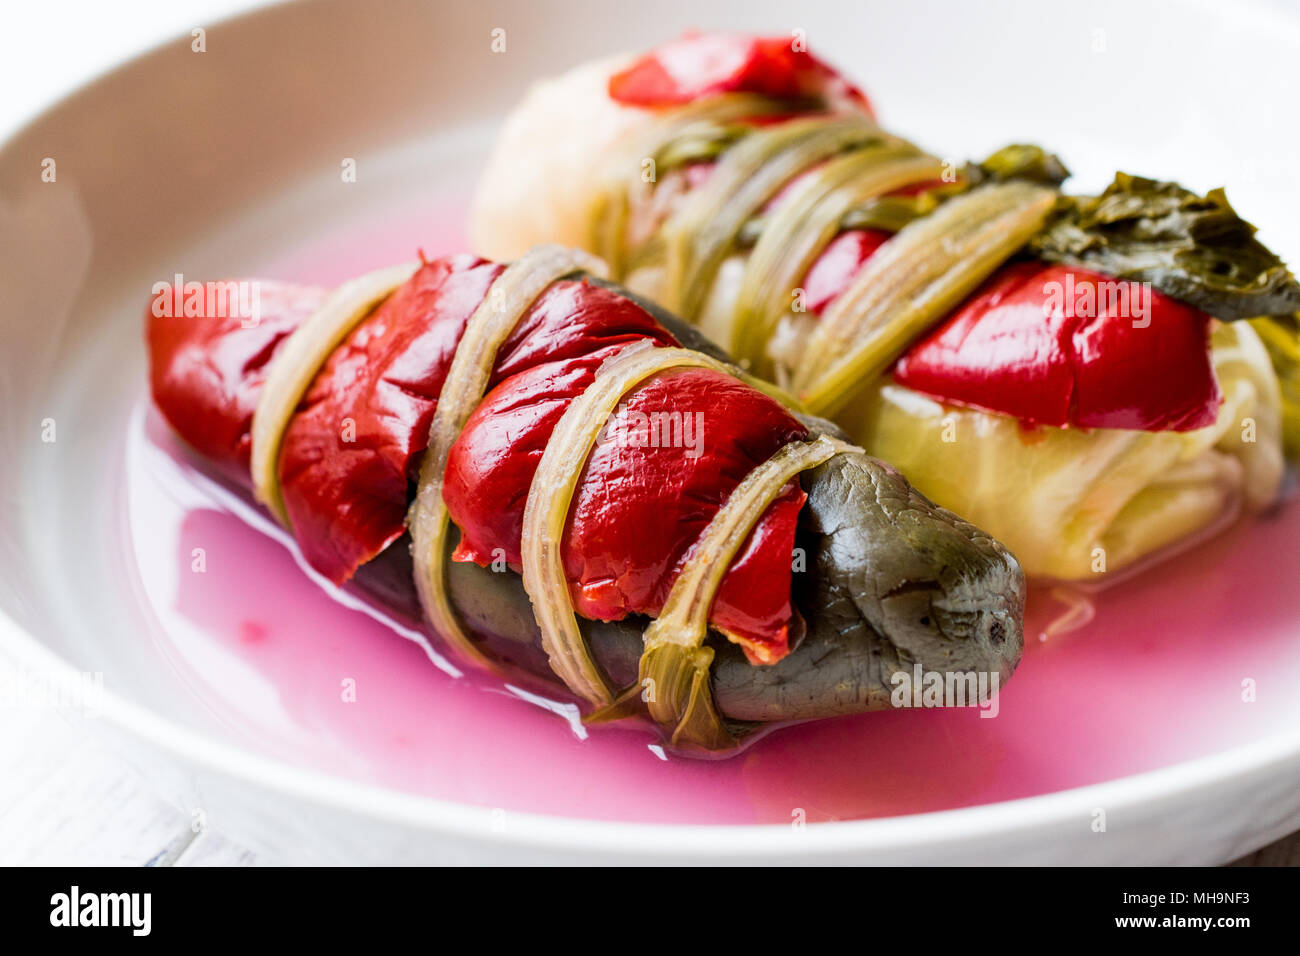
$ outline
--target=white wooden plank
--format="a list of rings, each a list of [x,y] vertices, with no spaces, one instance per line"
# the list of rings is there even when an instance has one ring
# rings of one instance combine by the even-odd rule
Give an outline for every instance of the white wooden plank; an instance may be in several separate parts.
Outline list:
[[[155,860],[155,865],[246,865],[254,862],[253,854],[211,832],[194,839],[188,816],[159,798],[97,734],[91,733],[60,712],[44,706],[19,705],[0,708],[0,865],[143,865]],[[0,679],[13,672],[10,664],[0,660]]]

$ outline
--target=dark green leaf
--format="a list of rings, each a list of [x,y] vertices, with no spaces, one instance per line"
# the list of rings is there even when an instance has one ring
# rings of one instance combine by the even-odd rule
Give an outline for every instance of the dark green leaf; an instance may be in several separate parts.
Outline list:
[[[1122,278],[1148,282],[1160,291],[1225,321],[1293,313],[1300,309],[1300,285],[1281,260],[1254,238],[1255,228],[1236,214],[1221,188],[1201,197],[1175,184],[1120,173],[1099,197],[1063,197],[1056,219],[1030,243],[1028,251],[1042,259],[1073,264]]]
[[[1057,187],[1070,176],[1070,172],[1056,155],[1038,146],[1029,144],[1011,144],[997,151],[976,166],[967,166],[967,174],[975,182],[1021,180]]]

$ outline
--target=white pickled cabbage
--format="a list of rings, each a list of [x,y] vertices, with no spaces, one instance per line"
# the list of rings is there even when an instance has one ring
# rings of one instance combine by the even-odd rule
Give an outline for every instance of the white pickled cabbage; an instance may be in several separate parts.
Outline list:
[[[1241,508],[1257,511],[1275,500],[1283,471],[1279,386],[1268,356],[1254,329],[1241,322],[1215,327],[1212,354],[1224,401],[1215,425],[1190,432],[1022,427],[1016,418],[941,403],[884,379],[841,417],[841,422],[868,452],[896,466],[922,493],[999,539],[1014,552],[1029,576],[1068,580],[1089,579],[1121,569],[1201,531],[1211,531]]]

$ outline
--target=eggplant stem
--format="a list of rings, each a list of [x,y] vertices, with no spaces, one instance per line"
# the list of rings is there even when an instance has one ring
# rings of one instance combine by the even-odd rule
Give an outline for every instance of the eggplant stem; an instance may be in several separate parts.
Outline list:
[[[604,276],[604,263],[588,254],[552,245],[535,247],[497,276],[483,301],[471,315],[456,348],[438,400],[418,478],[417,491],[408,516],[415,581],[422,608],[436,631],[470,664],[491,668],[491,662],[480,650],[461,623],[450,598],[446,581],[447,537],[451,521],[443,496],[444,475],[451,448],[486,392],[500,348],[539,296],[555,281],[578,270]]]
[[[417,264],[409,263],[375,271],[343,283],[328,296],[318,309],[293,331],[278,351],[270,366],[254,412],[251,433],[251,476],[256,500],[263,503],[284,528],[291,530],[279,480],[279,458],[283,438],[302,398],[319,371],[342,341],[383,301],[414,274]]]
[[[789,442],[751,472],[736,486],[701,534],[679,572],[658,619],[647,628],[639,671],[641,685],[646,686],[649,715],[660,725],[673,727],[671,739],[674,745],[688,744],[710,750],[724,749],[736,743],[713,704],[709,675],[715,652],[704,644],[712,604],[730,563],[772,501],[801,472],[822,464],[838,453],[858,450],[837,439],[821,436],[813,440]]]
[[[1055,203],[1055,190],[1018,181],[984,186],[945,202],[934,214],[908,224],[877,251],[822,316],[802,356],[793,379],[794,389],[814,415],[834,416],[890,365],[907,346],[977,287],[1043,226]]]
[[[778,112],[789,107],[780,101],[752,94],[732,93],[701,99],[668,113],[654,123],[643,136],[636,137],[623,148],[617,150],[604,165],[586,215],[589,248],[604,258],[615,276],[627,275],[631,255],[639,255],[639,249],[629,252],[627,231],[633,205],[647,200],[658,179],[672,167],[665,162],[680,139],[694,135],[704,128]],[[648,158],[655,163],[653,177],[647,181],[645,163]]]
[[[748,361],[752,370],[771,379],[772,364],[765,347],[781,315],[792,308],[791,294],[839,229],[842,218],[854,205],[906,186],[937,178],[944,172],[941,160],[921,154],[909,144],[870,145],[832,160],[813,172],[775,212],[763,230],[747,262],[732,321],[730,348],[734,358]]]
[[[531,485],[525,506],[522,539],[523,578],[553,670],[572,692],[598,708],[606,708],[614,698],[578,627],[560,551],[575,488],[591,451],[622,398],[644,380],[657,373],[677,368],[703,368],[738,378],[739,370],[707,355],[689,349],[653,346],[643,342],[627,346],[601,367],[592,383],[569,405],[549,437]]]
[[[847,151],[869,145],[903,142],[882,132],[870,119],[860,114],[813,116],[758,129],[726,151],[710,178],[665,223],[662,230],[666,254],[667,288],[676,299],[665,304],[690,321],[697,319],[720,265],[745,223],[791,179],[813,165]]]

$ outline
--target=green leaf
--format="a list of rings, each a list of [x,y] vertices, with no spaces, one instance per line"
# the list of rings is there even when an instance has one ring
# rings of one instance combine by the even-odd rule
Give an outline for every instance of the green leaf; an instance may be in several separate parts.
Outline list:
[[[1300,285],[1282,261],[1254,238],[1255,228],[1236,214],[1221,188],[1201,197],[1177,185],[1119,173],[1103,193],[1095,197],[1062,197],[1055,220],[1029,244],[1028,251],[1039,258],[1091,268],[1115,277],[1148,282],[1159,291],[1226,321],[1289,314],[1300,310]]]
[[[1021,180],[1051,186],[1058,186],[1071,175],[1069,171],[1058,157],[1038,146],[1030,144],[1012,144],[998,150],[979,164],[967,167],[967,173],[975,182]]]

